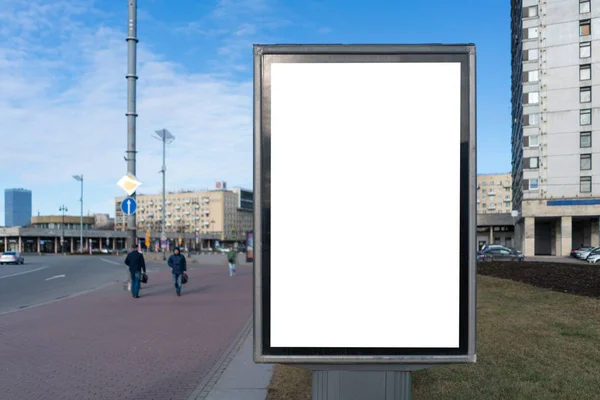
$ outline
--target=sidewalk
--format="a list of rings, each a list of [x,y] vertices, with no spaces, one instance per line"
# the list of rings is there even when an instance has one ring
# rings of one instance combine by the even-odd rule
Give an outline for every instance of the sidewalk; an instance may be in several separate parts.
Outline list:
[[[253,360],[253,343],[252,326],[252,318],[229,349],[224,354],[194,392],[186,400],[265,400],[267,395],[267,388],[271,381],[273,365],[269,364],[255,364]]]

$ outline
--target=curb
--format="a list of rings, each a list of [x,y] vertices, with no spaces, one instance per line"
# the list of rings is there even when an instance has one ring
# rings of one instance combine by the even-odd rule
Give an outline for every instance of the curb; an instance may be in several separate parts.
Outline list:
[[[248,321],[237,335],[233,342],[225,351],[201,381],[194,391],[186,400],[205,400],[222,375],[238,352],[247,337],[252,331],[253,316],[251,316]]]

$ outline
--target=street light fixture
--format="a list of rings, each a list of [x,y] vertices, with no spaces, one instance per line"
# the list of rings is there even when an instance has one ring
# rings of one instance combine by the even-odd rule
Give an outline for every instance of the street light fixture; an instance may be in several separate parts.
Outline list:
[[[65,252],[64,250],[65,230],[65,212],[68,212],[68,208],[64,205],[62,205],[59,207],[59,211],[62,212],[62,224],[61,247],[61,251],[64,255]]]
[[[166,247],[162,247],[162,241],[166,234],[165,232],[166,218],[166,191],[165,187],[166,181],[166,144],[171,143],[175,140],[175,136],[170,133],[167,129],[164,129],[155,131],[156,136],[153,137],[163,142],[163,162],[162,167],[160,172],[163,174],[162,179],[162,222],[161,227],[161,245],[163,252],[163,260],[166,260]]]
[[[80,190],[80,201],[81,205],[80,214],[80,253],[83,253],[83,183],[84,179],[83,174],[79,174],[81,175],[73,175],[73,178],[81,183]]]

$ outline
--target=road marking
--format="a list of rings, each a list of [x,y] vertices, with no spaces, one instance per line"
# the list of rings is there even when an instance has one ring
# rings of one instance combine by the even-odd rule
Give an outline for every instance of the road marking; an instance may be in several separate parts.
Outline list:
[[[45,281],[49,281],[54,279],[63,278],[67,276],[63,274],[62,275],[58,275],[50,277],[45,279]]]
[[[2,276],[0,276],[0,279],[3,279],[12,277],[26,274],[39,271],[42,270],[49,268],[47,267],[40,267],[42,268],[32,269],[34,270],[25,271],[13,274]]]
[[[109,260],[102,258],[101,259],[102,261],[113,264],[117,265],[121,265],[121,263]]]

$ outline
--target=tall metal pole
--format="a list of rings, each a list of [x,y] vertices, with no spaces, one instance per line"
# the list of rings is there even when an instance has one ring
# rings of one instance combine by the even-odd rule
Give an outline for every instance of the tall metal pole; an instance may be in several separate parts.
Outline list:
[[[137,38],[137,0],[129,0],[128,15],[128,35],[126,39],[128,46],[128,72],[126,76],[128,86],[127,115],[127,173],[135,177],[136,173],[136,119],[137,115],[136,110],[136,81],[138,78],[136,74],[136,55],[138,39]],[[127,217],[130,242],[130,246],[137,243],[136,220],[135,214]],[[129,196],[136,200],[136,192]]]
[[[162,223],[161,238],[165,236],[166,214],[166,134],[163,138],[163,152],[162,175],[163,173],[162,180]],[[163,260],[166,260],[166,247],[163,247]],[[161,245],[162,247],[162,242]]]
[[[82,173],[78,175],[73,175],[74,179],[80,182],[80,236],[80,241],[79,252],[83,254],[83,182],[84,178]]]
[[[83,180],[84,182],[83,174],[81,174],[80,177],[81,178],[80,183],[80,235],[80,253],[83,253]]]
[[[175,137],[169,130],[165,129],[155,131],[156,136],[153,136],[157,139],[162,141],[163,149],[163,161],[161,169],[162,177],[162,217],[161,240],[161,248],[162,246],[162,238],[167,237],[165,236],[166,216],[166,144],[174,141]],[[163,252],[163,260],[166,260],[166,246],[162,248]]]

